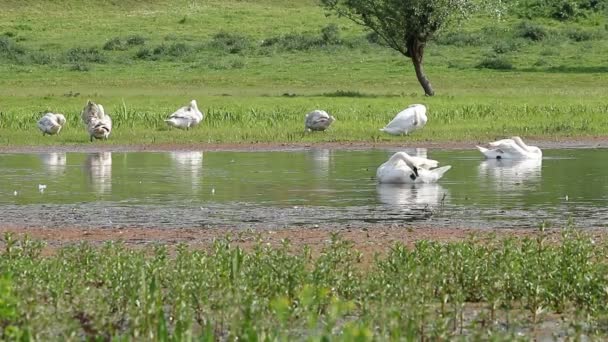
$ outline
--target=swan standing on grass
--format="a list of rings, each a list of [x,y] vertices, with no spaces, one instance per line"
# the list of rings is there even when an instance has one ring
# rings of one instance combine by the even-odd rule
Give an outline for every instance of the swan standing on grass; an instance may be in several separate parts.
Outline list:
[[[188,129],[197,125],[201,122],[203,118],[203,114],[198,109],[196,100],[192,100],[188,106],[182,107],[172,114],[169,117],[165,122],[169,125],[181,129]]]
[[[112,121],[109,115],[105,114],[104,107],[100,104],[96,104],[89,100],[81,113],[81,117],[85,125],[90,136],[90,140],[92,143],[93,138],[100,139],[105,139],[107,140],[111,132],[112,126]]]
[[[65,124],[66,120],[63,114],[57,113],[58,114],[52,113],[46,113],[37,123],[38,128],[42,131],[44,137],[46,134],[53,135],[59,133],[63,125]]]
[[[384,128],[379,130],[394,135],[406,135],[425,126],[428,120],[426,114],[426,107],[421,104],[413,104],[397,114]]]
[[[305,117],[305,129],[311,131],[324,131],[335,121],[334,117],[329,115],[326,111],[320,110],[314,110],[314,111],[307,113]]]
[[[404,152],[397,152],[386,162],[377,168],[376,177],[379,183],[430,183],[435,182],[441,178],[452,166],[447,166],[436,168],[438,165],[438,161],[420,157],[411,156]]]
[[[542,152],[538,147],[526,145],[520,137],[515,136],[510,139],[503,139],[489,143],[490,148],[485,148],[477,145],[477,147],[484,156],[489,159],[542,159]]]

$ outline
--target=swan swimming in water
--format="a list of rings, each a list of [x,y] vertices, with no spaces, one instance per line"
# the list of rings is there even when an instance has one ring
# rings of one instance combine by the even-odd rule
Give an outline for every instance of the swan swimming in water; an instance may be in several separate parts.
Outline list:
[[[445,166],[437,168],[439,162],[427,158],[411,156],[404,152],[397,152],[386,162],[377,168],[376,177],[379,183],[430,183],[435,182],[441,178],[452,166]]]
[[[90,141],[92,142],[93,138],[98,139],[108,139],[112,129],[112,121],[110,116],[106,114],[102,105],[100,104],[96,104],[89,100],[81,113],[81,117],[86,127],[90,137]]]
[[[334,117],[329,115],[326,111],[320,110],[314,110],[314,111],[307,113],[305,117],[305,129],[311,131],[324,131],[335,121]]]
[[[181,129],[188,129],[197,125],[202,121],[203,115],[198,108],[196,100],[192,100],[188,106],[182,107],[172,114],[169,117],[165,122],[169,125]]]
[[[37,123],[38,128],[42,131],[43,135],[49,134],[50,135],[59,134],[62,127],[65,124],[66,120],[63,114],[57,113],[51,113],[49,112],[44,115]]]
[[[414,131],[422,128],[428,121],[426,114],[426,107],[421,104],[414,104],[409,106],[404,110],[398,113],[384,128],[379,130],[394,135],[406,135]]]
[[[542,152],[538,147],[526,145],[520,137],[515,136],[510,139],[503,139],[489,143],[490,148],[485,148],[477,145],[477,147],[484,156],[489,159],[542,159]]]

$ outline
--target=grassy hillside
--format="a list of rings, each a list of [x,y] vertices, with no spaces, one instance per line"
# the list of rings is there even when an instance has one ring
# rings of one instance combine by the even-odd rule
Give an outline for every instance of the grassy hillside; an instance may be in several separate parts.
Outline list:
[[[481,139],[508,134],[550,136],[606,134],[607,110],[604,98],[608,84],[608,27],[602,13],[592,13],[565,22],[547,18],[530,20],[518,13],[499,19],[480,17],[441,33],[427,49],[426,70],[439,96],[424,98],[409,61],[378,42],[373,35],[345,20],[328,15],[313,1],[308,1],[12,1],[0,0],[0,111],[0,144],[39,144],[76,143],[87,141],[76,116],[88,98],[102,103],[117,120],[113,143],[208,141],[213,142],[394,140],[377,132],[397,111],[416,101],[428,105],[430,120],[427,128],[411,138],[420,140]],[[203,125],[190,133],[167,131],[161,119],[194,97],[208,115]],[[71,116],[63,137],[38,139],[34,120],[45,110],[61,111]],[[330,110],[338,119],[333,130],[324,135],[302,136],[303,114],[318,107]]]

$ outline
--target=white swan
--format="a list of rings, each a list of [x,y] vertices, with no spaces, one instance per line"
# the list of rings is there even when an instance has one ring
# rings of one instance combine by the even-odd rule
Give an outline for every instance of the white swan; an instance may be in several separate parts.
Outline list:
[[[485,148],[477,145],[477,147],[484,156],[489,159],[542,159],[542,152],[538,147],[526,145],[520,137],[515,136],[510,139],[503,139],[489,143],[490,148]]]
[[[179,108],[176,112],[172,113],[166,121],[168,125],[181,129],[188,129],[197,125],[203,120],[203,116],[202,112],[198,109],[196,100],[192,100],[188,106],[183,107]]]
[[[335,121],[334,117],[329,115],[326,111],[320,110],[314,110],[314,111],[307,113],[305,117],[305,129],[312,131],[324,131]]]
[[[423,104],[414,104],[409,106],[404,110],[398,113],[384,128],[379,130],[394,135],[405,135],[422,128],[427,123],[426,108]]]
[[[446,166],[437,168],[438,162],[430,159],[419,157],[411,156],[404,152],[397,152],[386,162],[377,168],[376,177],[379,183],[430,183],[435,182],[441,178],[452,166]]]
[[[90,141],[92,142],[93,138],[98,139],[108,139],[112,129],[112,121],[110,116],[106,114],[102,105],[100,104],[96,104],[89,100],[81,113],[81,117],[86,127],[90,137]]]
[[[59,134],[60,131],[63,125],[65,124],[66,120],[63,114],[57,113],[46,113],[37,123],[38,128],[42,131],[43,135],[49,134],[50,135]]]

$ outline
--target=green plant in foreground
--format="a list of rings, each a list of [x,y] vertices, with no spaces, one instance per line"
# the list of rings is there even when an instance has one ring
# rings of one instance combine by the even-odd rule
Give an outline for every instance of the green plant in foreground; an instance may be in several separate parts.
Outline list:
[[[421,241],[412,248],[397,244],[384,256],[376,256],[374,263],[362,266],[360,256],[350,243],[335,235],[315,257],[308,248],[297,252],[287,240],[279,247],[270,247],[259,242],[246,251],[235,245],[242,237],[227,237],[217,241],[207,250],[193,250],[180,244],[173,252],[161,244],[152,250],[134,250],[117,243],[109,243],[99,247],[82,244],[60,248],[54,256],[41,256],[41,244],[28,239],[16,240],[10,235],[5,236],[0,269],[13,277],[0,277],[2,308],[0,319],[5,336],[30,336],[35,339],[61,339],[73,336],[89,339],[146,339],[150,340],[231,339],[325,340],[466,339],[508,340],[523,332],[524,339],[542,333],[536,330],[542,322],[550,322],[556,333],[572,337],[605,337],[604,319],[606,315],[607,244],[602,241],[593,241],[584,233],[568,227],[558,242],[548,241],[544,232],[539,231],[535,237],[503,240],[489,236],[451,243]],[[563,320],[556,320],[551,313],[559,313]]]

